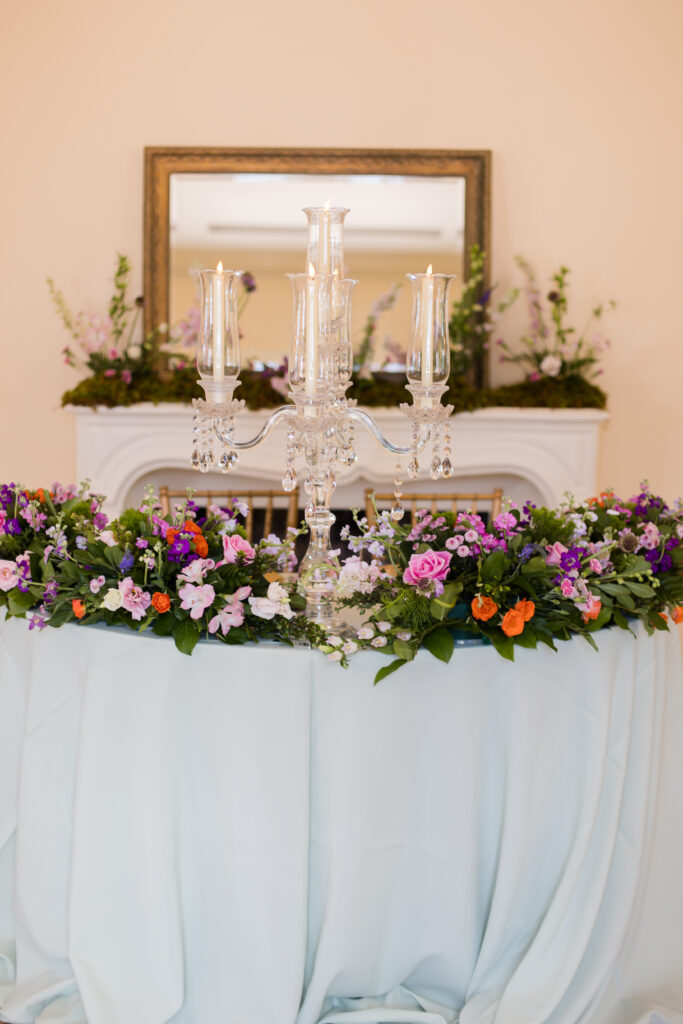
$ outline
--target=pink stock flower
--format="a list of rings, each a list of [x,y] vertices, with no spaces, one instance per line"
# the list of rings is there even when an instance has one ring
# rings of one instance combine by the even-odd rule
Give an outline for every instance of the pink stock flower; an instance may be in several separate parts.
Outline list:
[[[643,548],[650,550],[654,549],[658,545],[660,538],[660,532],[656,524],[652,522],[647,522],[643,529],[643,534],[641,538],[640,545]]]
[[[179,589],[178,593],[181,598],[181,608],[185,610],[190,610],[190,617],[194,619],[199,619],[207,608],[211,606],[215,599],[215,591],[212,585],[207,584],[200,586],[195,586],[189,583]]]
[[[213,559],[196,559],[187,565],[179,575],[178,579],[186,583],[199,584],[202,582],[207,572],[215,567],[215,563]]]
[[[4,525],[6,521],[7,517],[5,509],[0,509],[0,534],[4,532]]]
[[[251,592],[251,586],[245,586],[236,591],[227,601],[225,606],[210,621],[208,627],[209,632],[214,633],[220,628],[223,635],[226,635],[231,628],[241,626],[244,620],[244,608],[242,602],[248,597]]]
[[[118,589],[121,595],[121,604],[123,608],[129,612],[134,620],[139,621],[143,618],[145,613],[151,602],[151,595],[135,584],[131,577],[125,577],[118,585]]]
[[[223,542],[224,558],[224,563],[236,563],[240,558],[244,564],[251,563],[255,557],[255,550],[250,543],[238,534],[227,534],[222,537]]]
[[[564,597],[570,598],[574,598],[577,594],[576,588],[571,579],[566,578],[561,581],[560,588],[562,593]]]
[[[9,560],[0,560],[0,590],[7,592],[15,587],[18,581],[17,568],[17,562]]]
[[[102,574],[96,578],[90,579],[89,586],[91,593],[96,594],[100,591],[105,582],[105,578]]]
[[[552,545],[545,546],[548,553],[546,560],[546,565],[552,567],[561,567],[561,555],[566,553],[568,550],[565,546],[558,541]]]
[[[597,574],[601,574],[603,571],[603,567],[602,563],[599,559],[595,558],[591,558],[589,564],[592,571]]]
[[[429,549],[424,552],[412,555],[403,575],[403,581],[410,585],[417,585],[424,580],[442,581],[448,576],[452,555],[452,551],[433,551]]]

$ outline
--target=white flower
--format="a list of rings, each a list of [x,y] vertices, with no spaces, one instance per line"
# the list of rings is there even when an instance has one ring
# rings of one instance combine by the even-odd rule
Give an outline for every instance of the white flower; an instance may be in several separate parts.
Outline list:
[[[376,636],[371,642],[372,647],[380,648],[386,646],[388,641],[386,637],[382,636]]]
[[[254,597],[250,596],[248,599],[253,614],[264,619],[270,620],[276,615],[280,615],[290,620],[295,614],[287,602],[274,601],[267,597]]]
[[[107,591],[102,602],[101,608],[103,607],[110,611],[114,611],[121,607],[122,601],[122,595],[118,589],[109,588]]]
[[[115,546],[117,542],[111,530],[105,530],[100,532],[99,539],[103,541],[107,546]]]
[[[562,361],[560,357],[552,354],[547,354],[541,362],[539,367],[540,371],[550,377],[555,377],[559,374],[562,365]]]
[[[141,345],[134,344],[127,347],[126,353],[130,358],[134,359],[138,359],[141,354]]]
[[[358,639],[363,640],[370,640],[374,635],[374,630],[369,626],[364,626],[358,631],[357,635]]]
[[[341,647],[343,643],[342,638],[337,635],[329,635],[327,638],[327,644],[333,647]]]
[[[376,623],[377,630],[381,633],[385,634],[390,631],[391,627],[391,623],[386,621],[381,621]]]
[[[342,658],[342,653],[338,649],[327,654],[327,659],[334,662],[339,662]]]
[[[284,603],[288,604],[289,600],[289,596],[287,590],[277,582],[271,582],[267,591],[267,598],[271,601],[278,603]]]
[[[355,641],[349,640],[343,644],[341,649],[345,655],[352,655],[358,651],[358,645]]]

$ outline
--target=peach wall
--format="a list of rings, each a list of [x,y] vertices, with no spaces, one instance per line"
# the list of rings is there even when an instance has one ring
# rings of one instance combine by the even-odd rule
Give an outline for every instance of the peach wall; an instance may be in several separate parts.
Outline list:
[[[613,344],[603,380],[610,397],[611,423],[603,438],[601,482],[630,492],[644,475],[670,498],[683,491],[683,475],[675,441],[680,422],[681,339],[679,309],[683,207],[681,202],[683,78],[679,58],[683,24],[681,0],[577,0],[572,4],[548,4],[546,0],[410,3],[405,0],[347,0],[343,3],[267,0],[252,4],[207,0],[193,7],[184,0],[118,0],[114,5],[80,0],[27,0],[2,6],[0,29],[0,119],[4,142],[0,168],[0,270],[3,336],[0,369],[0,479],[18,478],[31,485],[74,476],[74,422],[59,406],[60,393],[78,378],[59,358],[67,339],[53,312],[44,279],[52,274],[76,309],[103,310],[108,300],[115,252],[125,252],[134,260],[136,289],[141,282],[143,146],[167,144],[483,148],[493,151],[493,274],[506,287],[511,283],[513,254],[522,251],[545,277],[563,261],[573,269],[571,295],[578,320],[595,298],[616,297],[620,307],[609,323]]]

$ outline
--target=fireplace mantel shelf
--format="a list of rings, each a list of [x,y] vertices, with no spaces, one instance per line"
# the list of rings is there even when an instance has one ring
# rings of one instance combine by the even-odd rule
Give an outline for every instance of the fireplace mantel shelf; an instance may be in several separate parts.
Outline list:
[[[581,499],[596,491],[599,431],[609,415],[598,409],[565,409],[493,407],[459,414],[451,419],[453,478],[435,483],[429,479],[429,489],[456,490],[500,482],[509,496],[518,501],[529,499],[556,506],[567,491]],[[284,465],[284,431],[278,427],[264,444],[241,455],[239,467],[229,475],[211,474],[204,477],[189,468],[193,408],[177,403],[143,404],[128,407],[100,408],[69,406],[77,422],[77,467],[79,479],[90,479],[93,489],[108,496],[107,511],[117,513],[139,497],[145,482],[182,477],[186,484],[226,489],[246,485],[279,487]],[[387,490],[395,474],[395,463],[361,427],[357,427],[355,445],[359,458],[351,468],[340,474],[335,503],[337,507],[361,504],[364,487],[376,484]],[[386,436],[399,445],[409,443],[409,420],[397,409],[370,409]],[[260,429],[271,410],[243,411],[237,421],[238,439],[248,438]],[[427,480],[431,453],[429,446],[423,454],[421,480]]]

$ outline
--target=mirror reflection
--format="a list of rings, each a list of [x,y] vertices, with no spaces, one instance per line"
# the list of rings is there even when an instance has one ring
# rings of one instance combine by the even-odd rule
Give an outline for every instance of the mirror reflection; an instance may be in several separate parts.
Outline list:
[[[393,307],[382,312],[378,322],[373,365],[400,365],[407,343],[410,320],[410,290],[405,274],[423,272],[431,262],[435,272],[456,275],[451,297],[456,298],[464,272],[465,178],[458,176],[419,176],[382,174],[208,173],[171,173],[169,197],[169,320],[172,325],[184,318],[197,303],[196,286],[191,270],[215,267],[220,259],[226,268],[247,271],[257,283],[240,316],[243,364],[250,359],[279,363],[288,350],[291,313],[291,285],[285,274],[305,271],[302,254],[306,251],[307,221],[301,209],[326,203],[349,208],[344,232],[345,274],[360,281],[355,290],[353,313],[354,349],[358,350],[370,313],[400,284]]]

